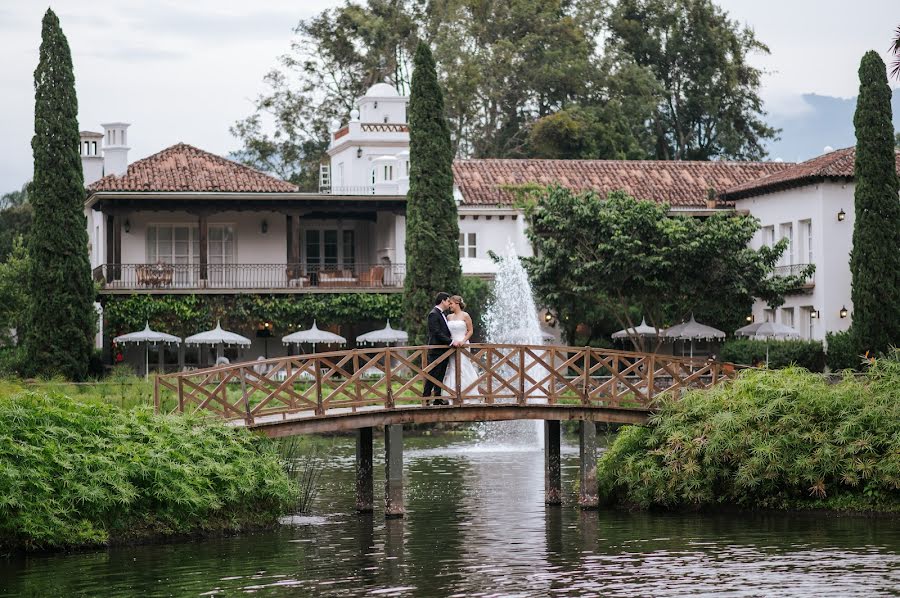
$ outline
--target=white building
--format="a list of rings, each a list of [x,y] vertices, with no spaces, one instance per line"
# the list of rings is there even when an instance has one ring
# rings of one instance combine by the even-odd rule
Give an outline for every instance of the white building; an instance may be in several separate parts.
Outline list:
[[[788,239],[788,247],[777,270],[784,273],[798,273],[808,264],[815,264],[815,273],[799,291],[787,296],[785,304],[775,309],[758,300],[752,309],[755,321],[776,321],[794,327],[804,339],[825,340],[826,333],[846,331],[852,322],[851,277],[849,262],[855,218],[854,201],[854,172],[855,148],[848,148],[830,152],[803,163],[792,165],[777,173],[732,188],[720,194],[721,199],[734,202],[736,209],[748,211],[760,220],[761,226],[752,243],[755,249],[765,245],[771,246],[781,239]],[[900,172],[900,153],[897,154],[897,167]]]
[[[115,122],[103,125],[104,133],[82,132],[81,155],[89,194],[85,205],[93,273],[101,288],[101,299],[132,294],[194,294],[401,293],[405,271],[406,195],[409,184],[409,133],[406,118],[408,100],[386,84],[376,84],[361,98],[346,123],[333,122],[327,162],[321,165],[319,193],[302,193],[292,184],[183,143],[128,164],[128,124]],[[516,204],[519,190],[556,183],[577,191],[592,190],[602,195],[620,189],[640,199],[668,202],[673,213],[702,217],[723,210],[748,210],[765,225],[755,244],[788,236],[792,245],[782,267],[788,270],[815,262],[816,275],[776,313],[761,304],[754,307],[755,318],[773,318],[797,327],[806,338],[823,339],[826,331],[846,330],[852,313],[848,256],[853,224],[852,150],[841,150],[806,163],[567,160],[458,160],[453,164],[454,190],[459,216],[458,250],[465,274],[489,277],[496,270],[489,253],[504,254],[510,241],[520,256],[532,255],[522,211]],[[272,355],[283,351],[278,343],[265,353]],[[260,323],[246,322],[245,335]],[[250,355],[264,353],[255,344]],[[106,337],[126,331],[106,330]]]

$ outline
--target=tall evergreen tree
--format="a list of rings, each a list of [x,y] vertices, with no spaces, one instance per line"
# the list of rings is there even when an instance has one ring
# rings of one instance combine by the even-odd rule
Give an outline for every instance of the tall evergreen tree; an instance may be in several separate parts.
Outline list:
[[[407,197],[407,215],[406,248],[407,271],[405,282],[404,308],[407,328],[413,341],[421,344],[426,339],[425,318],[432,307],[435,294],[440,291],[459,292],[461,269],[458,256],[458,219],[456,206],[453,196],[452,153],[449,129],[445,116],[443,95],[437,80],[435,61],[428,46],[423,43],[417,47],[414,62],[409,109],[410,143],[410,187]]]
[[[85,195],[80,157],[75,84],[70,49],[57,17],[49,8],[44,16],[38,66],[35,71],[35,134],[32,141],[34,161],[34,178],[29,190],[29,198],[34,210],[33,223],[28,239],[29,271],[27,284],[30,301],[25,339],[25,348],[29,364],[39,374],[60,374],[71,379],[83,379],[86,375],[98,316],[93,308],[94,290],[90,269],[84,205]]]
[[[891,91],[887,83],[885,64],[876,52],[870,51],[863,56],[859,70],[860,88],[854,120],[856,136],[855,179],[855,221],[850,265],[852,274],[853,330],[859,350],[874,353],[882,352],[892,345],[900,347],[900,202],[892,124]]]

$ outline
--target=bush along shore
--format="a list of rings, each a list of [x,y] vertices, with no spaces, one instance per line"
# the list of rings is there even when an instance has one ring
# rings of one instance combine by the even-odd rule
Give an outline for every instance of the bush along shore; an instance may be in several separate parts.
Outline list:
[[[272,525],[295,506],[299,490],[285,473],[273,443],[246,431],[187,416],[158,416],[146,407],[123,409],[103,402],[75,400],[58,393],[26,392],[0,397],[0,546],[5,551],[53,549],[93,546],[177,536],[230,532]]]
[[[598,463],[600,495],[608,504],[639,508],[688,509],[730,507],[754,509],[820,509],[838,511],[900,513],[900,351],[875,361],[865,374],[854,376],[849,373],[835,383],[801,368],[745,371],[734,382],[706,391],[690,391],[680,401],[666,400],[646,426],[625,427]]]

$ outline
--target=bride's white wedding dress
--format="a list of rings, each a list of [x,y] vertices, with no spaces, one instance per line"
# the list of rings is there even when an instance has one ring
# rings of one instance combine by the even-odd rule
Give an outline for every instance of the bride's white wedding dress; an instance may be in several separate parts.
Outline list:
[[[477,394],[477,387],[466,390],[470,385],[474,384],[478,377],[477,372],[471,359],[463,355],[460,356],[461,368],[461,382],[460,389],[464,395],[468,395]],[[460,342],[464,340],[466,335],[467,327],[465,322],[461,320],[448,320],[447,324],[454,342]],[[456,389],[456,361],[455,356],[450,359],[444,378],[444,383],[454,394]]]

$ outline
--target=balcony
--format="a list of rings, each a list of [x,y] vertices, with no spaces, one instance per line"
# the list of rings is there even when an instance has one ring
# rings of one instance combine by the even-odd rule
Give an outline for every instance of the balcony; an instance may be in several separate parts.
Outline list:
[[[183,264],[157,263],[153,264],[103,264],[93,270],[93,279],[100,284],[101,292],[113,294],[142,292],[153,293],[284,292],[395,292],[402,290],[405,273],[405,264],[350,264],[342,267],[337,265],[287,264]]]
[[[810,264],[792,264],[788,265],[776,266],[773,270],[773,276],[799,276]],[[791,293],[803,293],[810,292],[815,286],[815,272],[805,279],[803,283],[798,287],[792,290]]]

